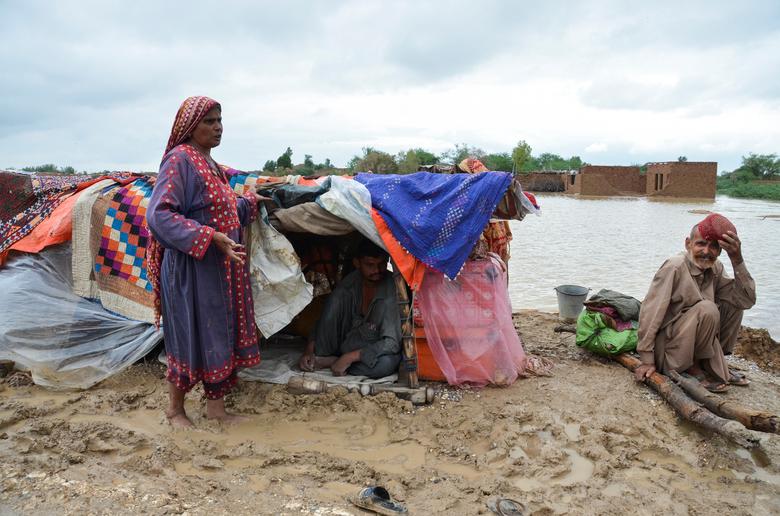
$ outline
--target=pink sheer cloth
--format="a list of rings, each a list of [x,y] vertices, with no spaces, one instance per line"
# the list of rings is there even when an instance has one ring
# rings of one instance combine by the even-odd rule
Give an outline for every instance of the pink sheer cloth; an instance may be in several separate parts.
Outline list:
[[[507,274],[503,262],[492,253],[486,259],[467,261],[457,278],[451,282],[442,274],[428,268],[418,296],[427,341],[432,353],[449,384],[454,385],[467,383],[479,386],[490,384],[504,386],[512,384],[525,371],[526,357],[521,340],[514,327],[507,287]]]

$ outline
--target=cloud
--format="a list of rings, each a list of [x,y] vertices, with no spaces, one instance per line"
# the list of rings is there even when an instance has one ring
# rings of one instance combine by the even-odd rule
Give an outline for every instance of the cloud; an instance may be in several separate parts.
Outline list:
[[[584,150],[589,153],[602,153],[608,151],[608,145],[604,143],[599,142],[597,143],[593,143],[589,145]]]
[[[272,1],[185,2],[0,2],[0,141],[1,166],[20,166],[50,162],[87,169],[156,169],[177,106],[189,94],[209,94],[223,103],[226,133],[217,158],[240,168],[256,168],[292,146],[295,160],[306,154],[343,164],[368,144],[393,153],[418,145],[439,153],[462,141],[490,152],[509,152],[520,138],[529,142],[535,151],[623,163],[664,160],[686,155],[691,159],[717,159],[732,169],[747,152],[778,152],[780,108],[780,4],[772,1],[626,4],[615,0],[573,4],[569,2],[456,1],[392,2],[347,0],[338,2]]]

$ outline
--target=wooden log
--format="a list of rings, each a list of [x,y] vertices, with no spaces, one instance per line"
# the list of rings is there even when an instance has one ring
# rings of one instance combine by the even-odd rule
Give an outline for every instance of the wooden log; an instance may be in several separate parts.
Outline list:
[[[780,417],[745,406],[708,391],[698,381],[685,377],[674,371],[669,371],[668,376],[675,382],[692,398],[714,413],[726,418],[738,421],[748,429],[771,433],[780,433]]]
[[[686,395],[684,391],[667,377],[657,372],[642,381],[649,386],[665,399],[682,417],[718,434],[725,436],[746,449],[760,448],[760,440],[743,427],[740,423],[716,415]],[[642,363],[639,359],[624,353],[611,357],[616,361],[633,372]]]
[[[411,305],[408,294],[406,282],[394,263],[393,269],[400,315],[403,351],[403,359],[402,368],[404,368],[406,375],[407,383],[410,388],[417,388],[419,384],[417,368],[417,353],[414,338],[414,332],[411,311]]]

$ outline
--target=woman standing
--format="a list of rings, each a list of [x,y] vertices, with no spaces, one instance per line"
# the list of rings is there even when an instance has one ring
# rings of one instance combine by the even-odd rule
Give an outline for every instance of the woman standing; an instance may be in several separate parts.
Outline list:
[[[225,412],[224,397],[237,382],[237,368],[257,365],[260,359],[255,328],[252,297],[245,251],[241,243],[241,227],[252,222],[257,215],[260,196],[252,192],[241,198],[234,194],[224,170],[211,157],[210,150],[220,144],[223,129],[220,104],[207,97],[191,97],[186,99],[178,110],[147,211],[147,221],[150,233],[147,261],[149,276],[154,289],[157,323],[161,314],[168,365],[167,374],[170,402],[166,415],[173,426],[193,426],[184,409],[184,395],[202,380],[207,399],[206,418],[235,423],[241,417]]]

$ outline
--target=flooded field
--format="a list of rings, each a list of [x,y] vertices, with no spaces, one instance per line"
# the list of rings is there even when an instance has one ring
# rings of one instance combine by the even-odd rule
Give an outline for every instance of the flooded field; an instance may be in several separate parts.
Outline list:
[[[527,217],[523,222],[511,222],[514,236],[510,266],[510,291],[514,309],[531,308],[557,312],[557,302],[554,287],[563,284],[574,284],[591,288],[593,292],[605,287],[643,299],[654,273],[665,259],[683,249],[684,239],[692,226],[706,216],[704,210],[720,213],[733,221],[743,242],[743,253],[748,269],[757,282],[758,303],[745,314],[744,325],[768,329],[775,340],[780,339],[780,280],[778,261],[780,253],[780,202],[739,199],[722,196],[711,202],[693,201],[658,201],[641,198],[603,198],[585,199],[553,194],[539,194],[542,217]],[[731,274],[730,262],[725,253],[720,257]]]

